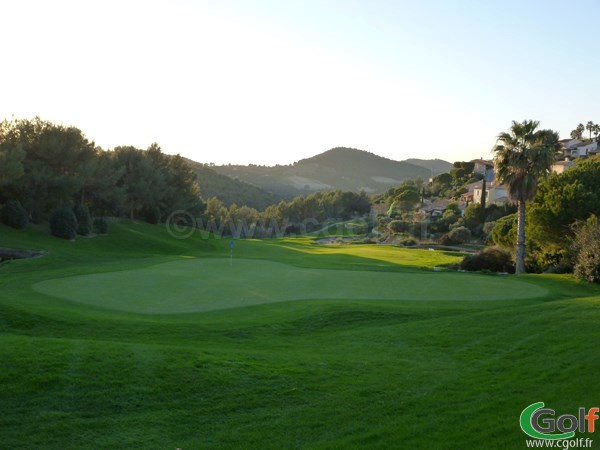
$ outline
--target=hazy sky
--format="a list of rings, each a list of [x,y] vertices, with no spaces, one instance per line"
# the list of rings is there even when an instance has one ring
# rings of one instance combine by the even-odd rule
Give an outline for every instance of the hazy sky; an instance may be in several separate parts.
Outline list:
[[[566,137],[578,122],[600,121],[600,64],[598,56],[600,4],[597,0],[557,1],[502,0],[497,2],[424,0],[304,1],[268,0],[178,1],[53,1],[0,0],[2,56],[0,71],[0,118],[28,118],[38,115],[47,120],[76,126],[103,148],[129,144],[144,148],[157,141],[166,153],[178,153],[202,162],[228,163],[287,164],[337,146],[355,147],[397,160],[413,157],[461,160],[490,155],[495,135],[509,127],[511,120],[535,119]]]

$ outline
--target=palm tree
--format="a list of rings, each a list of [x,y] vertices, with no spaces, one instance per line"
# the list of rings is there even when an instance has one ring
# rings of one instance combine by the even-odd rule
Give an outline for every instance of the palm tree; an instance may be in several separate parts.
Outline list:
[[[589,138],[591,141],[591,136],[594,129],[595,124],[591,121],[588,121],[585,127],[589,132]]]
[[[498,181],[507,186],[509,197],[518,204],[518,227],[516,253],[516,274],[525,273],[525,231],[526,203],[535,197],[538,179],[548,173],[554,160],[554,154],[558,146],[558,134],[551,130],[538,130],[539,121],[526,120],[521,123],[513,121],[509,131],[500,133],[497,137],[497,145],[493,148],[496,155],[494,160]]]
[[[598,140],[598,136],[600,133],[600,126],[599,124],[595,124],[592,130],[593,133],[597,140]]]
[[[584,127],[583,123],[579,123],[576,128],[576,129],[579,133],[579,139],[581,139],[584,131],[585,129],[585,125]]]

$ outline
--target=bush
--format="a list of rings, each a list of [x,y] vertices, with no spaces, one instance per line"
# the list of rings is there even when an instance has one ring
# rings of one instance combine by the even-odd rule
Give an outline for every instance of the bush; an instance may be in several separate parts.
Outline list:
[[[78,224],[77,219],[71,208],[57,208],[52,214],[50,220],[50,228],[51,234],[57,237],[67,239],[74,239],[76,236],[78,228]]]
[[[600,253],[586,249],[582,249],[577,259],[574,272],[576,277],[594,283],[600,282]]]
[[[517,214],[511,214],[497,220],[491,234],[493,243],[497,245],[508,248],[512,248],[516,245],[517,225]]]
[[[573,242],[573,250],[576,255],[574,271],[575,276],[581,279],[594,283],[600,283],[600,225],[597,220],[596,216],[592,216],[586,223],[579,223],[574,227],[575,235]]]
[[[486,222],[483,226],[482,232],[485,238],[489,240],[491,240],[491,235],[496,223],[496,222],[491,221],[493,222]]]
[[[82,235],[86,235],[90,234],[92,225],[92,220],[91,216],[87,207],[82,205],[77,205],[73,208],[73,212],[76,218],[78,223],[77,234]]]
[[[25,228],[28,222],[28,215],[27,213],[19,201],[9,201],[1,208],[0,213],[0,221],[4,224],[13,228],[17,229],[21,229]]]
[[[446,245],[461,244],[467,242],[471,239],[471,232],[468,228],[464,227],[458,227],[453,229],[448,233],[443,236],[440,240],[440,244]]]
[[[108,223],[106,219],[104,218],[95,218],[93,222],[93,231],[98,234],[108,234]]]
[[[483,224],[483,211],[481,203],[473,203],[468,206],[465,209],[463,218],[467,227],[473,231],[479,225]]]
[[[461,217],[459,217],[455,222],[450,224],[449,226],[449,230],[450,230],[461,227],[465,227],[465,222],[463,218]]]
[[[388,223],[388,230],[393,233],[400,233],[408,231],[408,223],[401,220],[392,220],[392,221]]]
[[[511,253],[499,247],[486,247],[480,253],[467,255],[463,259],[460,266],[462,270],[473,271],[478,271],[485,270],[495,272],[514,272],[514,266]]]
[[[541,270],[544,271],[554,273],[568,273],[573,271],[573,265],[568,250],[559,248],[549,248],[538,251],[536,255],[538,264]]]

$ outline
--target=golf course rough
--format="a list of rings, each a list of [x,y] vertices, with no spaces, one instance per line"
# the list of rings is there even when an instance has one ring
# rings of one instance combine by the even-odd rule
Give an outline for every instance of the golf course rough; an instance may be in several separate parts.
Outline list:
[[[33,288],[38,292],[67,300],[109,309],[148,314],[177,314],[235,308],[260,304],[313,299],[342,300],[411,300],[480,301],[542,298],[549,292],[541,286],[509,277],[440,272],[407,273],[378,271],[301,268],[275,261],[247,259],[237,259],[233,263],[227,258],[199,258],[169,262],[132,270],[83,275],[52,279],[36,283]]]

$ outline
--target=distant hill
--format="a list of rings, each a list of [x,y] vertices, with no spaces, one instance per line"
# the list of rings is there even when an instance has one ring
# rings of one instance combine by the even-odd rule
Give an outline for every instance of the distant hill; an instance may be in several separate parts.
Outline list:
[[[452,163],[439,159],[426,160],[420,159],[411,158],[403,161],[404,162],[423,167],[433,172],[433,176],[441,173],[447,173],[452,167]]]
[[[206,199],[213,197],[217,197],[228,207],[234,203],[240,206],[245,205],[259,210],[263,210],[270,205],[279,202],[282,198],[253,185],[247,183],[216,172],[212,167],[187,159],[193,171],[197,174],[202,196]]]
[[[292,165],[271,167],[251,165],[247,166],[235,165],[217,166],[213,167],[218,173],[237,179],[286,198],[327,189],[340,189],[350,191],[364,190],[368,193],[382,192],[406,179],[421,177],[427,180],[431,175],[431,168],[405,161],[395,161],[361,150],[341,147],[329,150],[313,157],[301,160]],[[428,161],[417,160],[424,164]],[[450,164],[446,162],[448,169]]]

